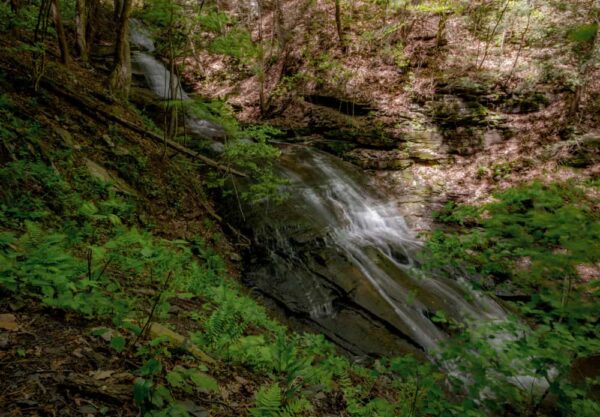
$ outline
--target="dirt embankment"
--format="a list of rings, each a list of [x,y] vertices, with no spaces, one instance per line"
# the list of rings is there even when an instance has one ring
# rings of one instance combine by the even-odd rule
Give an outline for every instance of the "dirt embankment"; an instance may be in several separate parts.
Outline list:
[[[438,39],[440,15],[384,7],[360,1],[342,7],[343,46],[339,43],[333,2],[281,1],[282,13],[268,9],[254,15],[248,2],[225,4],[221,10],[242,21],[254,40],[270,39],[264,85],[260,74],[241,70],[239,60],[208,52],[210,48],[198,49],[193,59],[186,60],[189,81],[202,96],[228,101],[243,121],[272,123],[301,136],[318,135],[310,140],[383,178],[392,195],[396,194],[417,228],[426,228],[429,209],[446,200],[483,201],[495,190],[536,178],[551,180],[596,178],[600,170],[597,141],[599,124],[600,76],[598,65],[589,65],[578,113],[569,112],[575,92],[568,84],[569,77],[575,78],[582,59],[573,43],[568,43],[568,27],[587,20],[585,2],[559,10],[550,5],[536,5],[531,14],[513,9],[479,18],[474,7],[448,16],[441,43]],[[271,100],[262,115],[259,106],[261,88]],[[281,27],[286,34],[284,44],[278,43]],[[204,37],[208,45],[215,34]]]

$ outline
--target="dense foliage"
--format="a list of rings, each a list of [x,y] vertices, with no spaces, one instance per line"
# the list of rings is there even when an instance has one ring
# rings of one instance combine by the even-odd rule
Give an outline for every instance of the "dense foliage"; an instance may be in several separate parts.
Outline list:
[[[600,348],[597,332],[600,303],[597,280],[581,276],[586,265],[596,269],[600,258],[600,220],[589,195],[597,192],[597,185],[579,186],[572,182],[548,184],[536,182],[499,192],[494,202],[479,206],[448,204],[436,217],[447,225],[447,229],[434,232],[428,242],[424,261],[431,270],[450,275],[465,274],[481,286],[511,299],[526,299],[510,304],[532,327],[515,320],[456,329],[458,334],[441,354],[446,364],[473,377],[469,384],[469,396],[486,397],[488,391],[496,394],[484,402],[489,409],[498,412],[512,407],[518,415],[536,415],[547,397],[557,398],[559,408],[567,415],[596,415],[600,408],[590,397],[599,381],[573,377],[578,360],[596,355]]]
[[[600,222],[597,204],[598,182],[530,183],[500,191],[492,202],[477,206],[449,204],[435,216],[441,227],[428,236],[422,263],[431,273],[466,278],[481,290],[504,299],[513,316],[495,323],[447,323],[442,315],[435,318],[453,335],[426,363],[411,357],[380,358],[361,365],[340,354],[323,336],[293,332],[271,317],[247,290],[229,276],[226,262],[214,248],[221,237],[217,233],[185,239],[166,238],[148,221],[136,195],[90,174],[86,159],[74,152],[74,144],[52,144],[52,132],[20,109],[42,107],[34,98],[18,110],[8,93],[0,96],[0,296],[43,305],[50,311],[69,312],[103,325],[92,333],[107,340],[115,356],[138,364],[131,395],[142,416],[193,416],[182,400],[194,395],[221,399],[223,380],[236,371],[250,376],[259,388],[247,394],[253,403],[236,408],[220,401],[214,407],[227,407],[232,416],[283,417],[321,415],[332,410],[353,417],[430,416],[599,416],[598,379],[590,378],[580,364],[600,352],[598,333],[600,306],[597,275],[600,258]],[[257,103],[259,117],[280,115],[309,88],[345,92],[357,77],[347,58],[376,51],[383,62],[390,62],[409,82],[422,65],[406,49],[411,28],[434,22],[436,55],[447,45],[448,23],[453,16],[463,16],[469,32],[478,43],[473,66],[483,75],[493,47],[503,50],[505,42],[519,45],[509,66],[486,75],[506,88],[518,70],[523,48],[553,42],[566,54],[536,58],[537,72],[519,86],[525,89],[537,79],[558,84],[571,96],[571,113],[575,114],[598,53],[598,7],[591,1],[585,11],[574,2],[429,0],[421,2],[401,1],[337,2],[335,16],[329,16],[313,1],[306,1],[307,21],[294,21],[282,11],[280,2],[248,2],[250,7],[228,14],[215,2],[149,0],[133,14],[145,21],[158,41],[156,54],[177,74],[195,71],[184,67],[203,50],[235,70],[234,79],[252,78],[258,84]],[[232,176],[222,171],[210,172],[204,184],[247,201],[283,199],[282,181],[272,170],[280,151],[269,142],[283,133],[268,125],[241,126],[226,101],[193,99],[188,102],[165,101],[165,126],[138,109],[147,129],[204,152],[205,146],[172,128],[183,112],[222,126],[226,135],[219,163],[245,172],[250,181],[240,193]],[[0,34],[21,34],[28,41],[14,46],[14,52],[31,54],[34,69],[30,78],[37,94],[48,58],[60,55],[67,65],[69,52],[59,13],[80,42],[97,23],[92,12],[82,38],[79,33],[82,12],[67,1],[0,2]],[[149,322],[169,323],[174,303],[182,300],[198,300],[202,308],[184,313],[194,324],[184,347],[174,345],[168,335],[150,336]],[[144,187],[147,199],[159,198],[159,187],[149,179],[148,156],[126,149],[112,167],[135,186]],[[169,208],[178,209],[181,179],[200,175],[190,160],[169,155],[180,170],[169,177]],[[314,35],[323,21],[336,25],[337,41],[324,40]],[[126,20],[115,7],[115,30],[126,44]],[[573,17],[567,26],[555,23],[553,12]],[[268,36],[262,29],[268,14],[274,23]],[[305,42],[294,53],[289,45],[298,38]],[[78,51],[82,67],[89,64],[86,51]],[[112,103],[125,98],[117,93],[106,101]],[[502,176],[505,167],[497,165],[493,175]],[[57,52],[47,40],[60,40]],[[48,24],[53,3],[55,25]],[[203,359],[208,352],[216,361]]]

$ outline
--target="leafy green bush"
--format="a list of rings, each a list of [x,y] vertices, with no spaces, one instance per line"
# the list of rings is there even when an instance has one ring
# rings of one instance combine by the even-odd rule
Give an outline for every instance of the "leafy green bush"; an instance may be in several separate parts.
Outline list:
[[[13,29],[17,29],[33,31],[36,25],[38,10],[38,6],[35,4],[26,4],[21,7],[18,13],[15,14],[11,9],[10,2],[0,2],[0,32],[4,32]]]
[[[206,12],[202,14],[198,14],[196,18],[197,21],[203,29],[209,32],[217,33],[221,33],[230,22],[231,24],[231,19],[230,15],[224,12],[218,10],[214,8],[207,8]]]
[[[445,223],[447,230],[435,230],[429,237],[423,259],[427,267],[453,275],[460,269],[472,275],[492,278],[494,291],[504,287],[511,291],[517,288],[524,294],[531,295],[530,300],[512,305],[532,326],[513,319],[459,327],[454,336],[440,351],[440,358],[453,373],[450,378],[456,393],[471,399],[478,398],[483,409],[493,414],[512,409],[518,415],[538,415],[547,396],[559,399],[557,403],[562,415],[595,415],[600,406],[589,396],[597,382],[577,380],[571,376],[576,360],[600,353],[600,343],[594,330],[600,310],[597,282],[583,280],[577,271],[580,265],[596,265],[600,259],[600,220],[588,190],[572,182],[548,184],[534,182],[497,193],[495,201],[478,207],[449,204],[436,216],[437,220]]]
[[[26,232],[18,238],[12,233],[3,233],[0,254],[0,286],[21,296],[32,296],[38,298],[44,303],[53,307],[73,310],[88,316],[105,316],[122,317],[129,308],[128,303],[124,297],[115,297],[114,294],[119,292],[117,284],[106,279],[97,269],[93,269],[83,260],[72,255],[68,249],[65,236],[57,233],[49,233],[33,223],[26,221]]]
[[[240,28],[233,28],[227,32],[213,39],[208,46],[209,51],[214,54],[229,56],[238,60],[242,63],[248,65],[252,64],[259,52],[258,47],[253,41],[251,35],[247,30]]]
[[[593,209],[592,201],[587,198],[581,188],[572,183],[546,185],[536,182],[531,184],[509,189],[496,195],[497,201],[480,207],[448,205],[437,215],[437,219],[449,224],[468,224],[474,227],[456,232],[434,231],[428,242],[425,263],[431,268],[452,272],[448,265],[455,267],[462,265],[471,273],[494,278],[497,282],[509,280],[512,285],[520,286],[534,292],[539,289],[546,291],[558,290],[565,279],[571,280],[577,278],[576,267],[581,264],[593,264],[600,260],[600,229],[599,216]]]

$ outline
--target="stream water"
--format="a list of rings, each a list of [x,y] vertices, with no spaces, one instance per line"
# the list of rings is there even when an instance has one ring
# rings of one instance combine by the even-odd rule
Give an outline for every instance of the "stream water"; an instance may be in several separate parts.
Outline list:
[[[296,321],[324,333],[341,347],[356,355],[388,355],[407,351],[428,352],[447,336],[432,318],[441,313],[449,319],[482,321],[503,319],[505,313],[494,301],[473,291],[461,279],[451,280],[430,277],[419,270],[414,258],[420,249],[420,243],[399,214],[390,196],[382,196],[359,169],[333,156],[305,146],[281,144],[283,155],[278,167],[279,173],[290,181],[282,191],[289,196],[282,205],[272,205],[267,202],[251,205],[242,205],[232,200],[225,207],[226,219],[252,238],[252,249],[245,266],[245,282],[260,292]],[[137,71],[145,76],[149,88],[163,99],[190,99],[179,83],[160,61],[149,54],[154,48],[152,40],[138,21],[132,24],[131,43],[139,49],[133,52],[132,60]],[[187,120],[193,134],[202,139],[216,138],[221,129],[216,125],[188,114]],[[170,82],[177,86],[175,98],[171,93]]]
[[[421,246],[388,196],[380,196],[374,189],[376,184],[370,183],[359,169],[329,154],[307,147],[283,144],[279,171],[290,182],[283,191],[289,195],[283,204],[275,206],[264,203],[243,209],[243,216],[232,213],[230,218],[237,218],[237,224],[255,240],[247,271],[247,282],[278,302],[294,315],[318,324],[326,334],[350,350],[363,353],[388,354],[414,348],[430,351],[447,335],[436,324],[433,317],[441,313],[448,319],[481,321],[502,319],[505,313],[494,301],[472,290],[463,281],[429,277],[419,269],[414,259]],[[387,337],[375,333],[370,333],[369,328],[387,330]]]

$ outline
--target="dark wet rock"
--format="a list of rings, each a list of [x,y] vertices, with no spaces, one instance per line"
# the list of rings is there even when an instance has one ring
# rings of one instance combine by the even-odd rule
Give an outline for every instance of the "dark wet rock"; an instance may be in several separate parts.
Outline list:
[[[515,302],[527,302],[531,300],[531,294],[526,294],[522,292],[511,290],[504,288],[500,288],[494,291],[495,296],[502,300],[506,301]]]
[[[223,140],[226,138],[227,134],[224,128],[210,121],[196,118],[188,118],[186,128],[190,134],[198,138],[216,140]]]
[[[327,107],[335,110],[341,113],[352,116],[366,116],[375,111],[376,110],[367,103],[362,103],[330,96],[322,95],[310,95],[304,97],[305,101],[321,106]]]
[[[414,164],[408,152],[400,150],[382,150],[358,148],[344,154],[344,158],[364,169],[375,170],[400,170],[405,169]]]
[[[570,166],[580,168],[584,168],[595,164],[600,163],[600,134],[596,133],[589,133],[572,140],[570,155],[570,157],[566,159],[565,163]]]
[[[437,124],[447,129],[450,128],[468,125],[472,126],[484,124],[488,113],[487,108],[475,101],[467,101],[457,96],[451,95],[439,95],[429,105],[429,113],[433,121]]]
[[[244,261],[244,282],[267,299],[295,325],[301,324],[324,334],[351,354],[374,356],[399,354],[409,352],[420,355],[444,338],[444,332],[430,319],[439,311],[444,311],[447,316],[459,320],[464,309],[478,313],[489,308],[473,298],[457,282],[432,280],[415,272],[414,253],[418,248],[395,206],[386,204],[373,183],[368,183],[363,173],[344,161],[305,146],[295,144],[282,147],[283,153],[279,169],[290,181],[287,190],[289,198],[280,205],[264,203],[248,205],[239,210],[237,200],[225,201],[223,205],[224,217],[252,241],[252,247]],[[364,149],[365,152],[389,152],[399,160],[411,162],[407,152],[399,150]],[[237,190],[245,185],[237,182]]]
[[[313,105],[309,108],[308,115],[308,122],[311,133],[323,135],[327,139],[357,143],[361,145],[375,148],[390,149],[395,148],[402,139],[393,135],[380,124],[371,118],[367,117],[354,117],[347,115],[326,107]]]
[[[484,131],[476,127],[468,126],[458,126],[458,127],[443,130],[444,136],[447,142],[450,153],[466,156],[475,154],[483,148],[484,140]]]
[[[510,114],[525,114],[539,111],[549,104],[549,99],[543,92],[535,91],[528,91],[526,92],[510,94],[500,100],[497,107],[499,111]]]
[[[458,97],[467,102],[475,102],[481,105],[504,113],[513,114],[522,114],[536,112],[548,105],[550,101],[547,95],[542,91],[531,90],[513,91],[507,91],[498,85],[494,85],[491,81],[481,79],[477,80],[464,77],[450,80],[439,80],[436,85],[436,95],[450,95]]]
[[[487,119],[488,115],[488,109],[475,101],[466,101],[458,96],[448,95],[439,95],[429,105],[429,113],[431,118],[438,126],[448,148],[448,152],[461,155],[471,155],[482,149],[484,144],[484,135],[489,123]]]
[[[161,100],[151,91],[146,88],[136,87],[132,87],[130,90],[129,101],[134,104],[139,108],[147,112],[160,114],[163,110],[163,104]],[[143,81],[145,86],[145,78]]]
[[[344,154],[354,149],[358,146],[357,144],[345,141],[337,140],[333,140],[322,139],[311,142],[317,148],[342,158]]]

